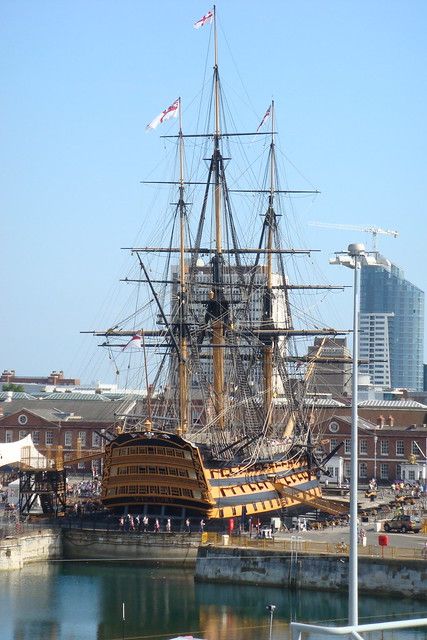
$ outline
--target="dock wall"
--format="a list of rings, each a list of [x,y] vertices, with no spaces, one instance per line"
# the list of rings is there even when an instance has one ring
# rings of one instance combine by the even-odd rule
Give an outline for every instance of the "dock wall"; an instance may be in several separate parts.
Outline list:
[[[338,591],[346,590],[348,586],[348,557],[324,556],[309,554],[293,554],[288,552],[234,547],[202,546],[199,550],[196,564],[195,577],[197,581],[209,582],[289,587],[307,589]],[[418,598],[427,597],[427,561],[405,560],[373,558],[359,558],[359,592],[365,594],[375,594],[413,596]]]
[[[78,560],[89,559],[127,561],[137,562],[141,564],[195,567],[197,554],[200,543],[200,535],[196,534],[189,535],[185,533],[152,533],[136,534],[113,531],[108,532],[72,529],[63,529],[63,550],[64,558]]]
[[[45,529],[31,533],[10,536],[0,539],[0,571],[19,569],[28,563],[52,560],[62,558],[62,538],[60,529]]]

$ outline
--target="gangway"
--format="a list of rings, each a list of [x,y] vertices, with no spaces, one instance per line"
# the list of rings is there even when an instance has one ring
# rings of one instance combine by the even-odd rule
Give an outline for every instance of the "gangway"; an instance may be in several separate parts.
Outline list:
[[[348,514],[349,508],[348,503],[343,503],[318,496],[313,496],[307,491],[303,491],[299,488],[297,489],[289,486],[279,480],[275,480],[274,486],[281,499],[283,498],[284,502],[283,506],[286,507],[285,499],[288,497],[296,498],[300,502],[330,514],[338,516]]]

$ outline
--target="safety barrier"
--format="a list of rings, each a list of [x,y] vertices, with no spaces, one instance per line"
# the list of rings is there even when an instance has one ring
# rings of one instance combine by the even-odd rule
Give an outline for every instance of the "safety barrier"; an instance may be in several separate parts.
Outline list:
[[[273,550],[278,552],[283,551],[291,554],[297,548],[298,552],[313,555],[333,555],[341,557],[349,556],[349,545],[345,542],[317,542],[304,540],[301,536],[293,536],[289,539],[250,538],[246,536],[231,536],[227,541],[227,546]],[[358,557],[409,560],[427,560],[427,554],[426,547],[410,548],[391,546],[381,547],[377,545],[366,545],[358,544]],[[218,533],[205,533],[202,538],[201,545],[216,545],[223,546],[223,535]]]

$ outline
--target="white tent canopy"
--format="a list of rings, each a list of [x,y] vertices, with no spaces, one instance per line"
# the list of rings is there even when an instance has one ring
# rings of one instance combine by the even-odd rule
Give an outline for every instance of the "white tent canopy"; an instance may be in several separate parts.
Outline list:
[[[42,468],[46,468],[47,460],[36,448],[32,440],[32,436],[29,434],[23,438],[24,439],[9,443],[0,443],[0,467],[10,465],[15,465],[22,462],[28,467],[40,469]]]

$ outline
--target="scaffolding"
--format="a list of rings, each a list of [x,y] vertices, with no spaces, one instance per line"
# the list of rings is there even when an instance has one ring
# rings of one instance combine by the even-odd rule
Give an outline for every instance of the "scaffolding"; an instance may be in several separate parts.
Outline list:
[[[26,446],[21,448],[21,453],[19,475],[19,512],[22,517],[27,516],[38,508],[44,515],[57,517],[65,513],[66,507],[66,466],[81,462],[102,458],[103,454],[101,450],[82,452],[81,443],[78,438],[77,449],[66,453],[68,457],[64,458],[64,448],[60,446],[55,447],[47,446],[45,455],[41,454],[34,446]]]

